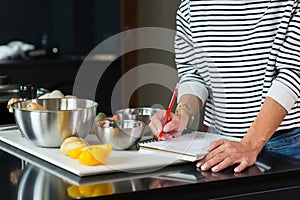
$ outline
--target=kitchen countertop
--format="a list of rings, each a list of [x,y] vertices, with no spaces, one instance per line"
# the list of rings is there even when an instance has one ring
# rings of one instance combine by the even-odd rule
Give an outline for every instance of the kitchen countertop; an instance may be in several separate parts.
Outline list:
[[[0,185],[2,189],[1,199],[32,199],[33,195],[39,199],[73,199],[69,196],[80,196],[80,191],[87,196],[95,196],[100,199],[208,199],[217,198],[219,199],[228,198],[232,199],[236,198],[241,199],[253,198],[258,199],[280,199],[286,197],[298,196],[300,189],[300,160],[274,154],[261,153],[258,158],[256,164],[248,168],[242,173],[235,174],[232,167],[218,173],[206,172],[197,170],[194,163],[188,163],[169,166],[152,171],[141,173],[135,173],[117,172],[108,174],[96,175],[85,177],[80,177],[67,171],[11,146],[3,142],[0,142],[0,157],[1,161],[0,170],[1,177],[0,181]]]

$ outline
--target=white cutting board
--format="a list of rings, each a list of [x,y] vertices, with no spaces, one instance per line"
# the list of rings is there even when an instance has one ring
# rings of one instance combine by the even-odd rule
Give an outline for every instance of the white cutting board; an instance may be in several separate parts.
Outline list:
[[[130,151],[112,151],[109,157],[104,165],[92,166],[87,166],[82,164],[77,160],[69,157],[65,155],[60,152],[59,148],[45,148],[36,146],[31,143],[21,136],[20,130],[0,130],[0,140],[10,145],[35,156],[57,166],[66,170],[79,176],[86,176],[116,172],[124,172],[137,173],[150,172],[172,164],[178,163],[183,161],[175,161],[174,163],[174,158],[160,157],[153,155],[149,154],[141,154],[134,150]],[[94,134],[90,134],[87,138],[88,141],[92,143],[97,143],[97,139]]]

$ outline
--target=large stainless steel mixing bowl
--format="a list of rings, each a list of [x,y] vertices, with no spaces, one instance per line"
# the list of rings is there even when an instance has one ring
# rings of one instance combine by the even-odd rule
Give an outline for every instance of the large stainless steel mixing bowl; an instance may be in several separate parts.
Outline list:
[[[72,136],[78,136],[84,139],[89,132],[95,119],[96,113],[97,103],[93,101],[84,99],[77,99],[67,98],[65,99],[36,99],[19,102],[13,104],[12,107],[14,111],[14,114],[17,125],[24,137],[35,145],[43,147],[59,147],[66,138]],[[24,108],[31,102],[37,103],[43,106],[47,110],[25,110]]]

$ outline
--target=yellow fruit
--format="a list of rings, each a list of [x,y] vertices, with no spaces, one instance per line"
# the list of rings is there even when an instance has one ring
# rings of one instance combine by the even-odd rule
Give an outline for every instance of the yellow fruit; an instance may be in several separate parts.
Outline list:
[[[106,195],[111,194],[113,194],[113,191],[111,183],[107,182],[109,183],[106,183],[96,184],[94,187],[92,195],[93,197]]]
[[[113,191],[111,183],[107,182],[108,183],[104,183],[89,185],[76,186],[74,185],[70,186],[67,190],[69,196],[76,199],[84,197],[96,197],[106,195],[113,194]]]
[[[78,137],[73,136],[71,137],[66,138],[60,147],[60,150],[63,154],[68,155],[68,151],[69,151],[76,148],[84,146],[88,146],[89,145],[87,141],[83,139]]]
[[[113,145],[111,144],[103,144],[99,145],[90,145],[85,147],[81,149],[81,152],[78,159],[79,159],[80,163],[91,166],[98,165],[102,163],[103,164],[109,156],[111,152]]]
[[[68,195],[74,199],[82,197],[81,196],[81,194],[79,190],[78,186],[73,185],[67,188]]]
[[[85,185],[81,186],[78,186],[79,191],[82,197],[92,197],[93,192],[94,188],[94,185]]]
[[[106,161],[110,154],[113,146],[113,144],[102,144],[100,145],[91,145],[84,148],[86,150],[91,154],[92,154],[95,159],[102,163],[104,163]]]
[[[84,148],[84,146],[79,146],[81,147],[74,148],[68,151],[67,154],[68,156],[74,159],[78,159],[78,158],[81,153],[82,148]]]
[[[85,165],[93,166],[98,165],[101,163],[93,157],[92,154],[91,154],[87,151],[82,149],[82,150],[78,158],[80,163],[84,164]]]
[[[67,138],[66,138],[63,143],[64,144],[66,144],[70,142],[80,141],[82,139],[80,138],[75,136],[71,136]]]

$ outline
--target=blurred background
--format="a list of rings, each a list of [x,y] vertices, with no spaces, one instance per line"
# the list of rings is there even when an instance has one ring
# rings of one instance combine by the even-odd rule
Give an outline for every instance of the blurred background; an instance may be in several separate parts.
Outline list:
[[[0,11],[0,96],[2,107],[10,97],[14,95],[12,91],[7,90],[8,85],[31,84],[41,88],[45,88],[51,91],[56,89],[60,90],[65,94],[71,94],[78,69],[89,52],[101,42],[122,31],[140,27],[161,27],[175,30],[175,16],[180,0],[62,0],[9,0],[1,0]],[[110,100],[112,91],[116,83],[124,73],[136,66],[147,63],[159,63],[175,68],[174,57],[172,53],[151,49],[144,49],[131,52],[115,60],[105,72],[105,76],[99,82],[95,99],[99,104],[99,110],[111,115]],[[129,103],[130,107],[152,106],[157,103],[167,108],[172,92],[165,87],[153,84],[148,84],[137,89],[132,96]],[[90,62],[98,66],[104,65],[114,57],[113,52],[108,50],[107,54]],[[120,48],[121,44],[116,44],[114,48],[117,52]],[[17,46],[22,52],[11,52]],[[6,123],[5,117],[0,119],[0,123]],[[1,114],[7,110],[2,108]]]

